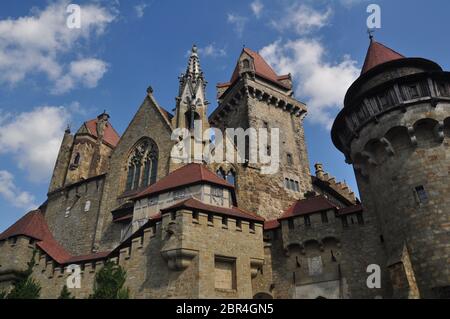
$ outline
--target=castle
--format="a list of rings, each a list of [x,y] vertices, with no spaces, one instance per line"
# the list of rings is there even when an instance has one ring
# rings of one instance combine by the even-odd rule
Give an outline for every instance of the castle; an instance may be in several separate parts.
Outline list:
[[[450,151],[450,75],[434,62],[419,58],[407,58],[372,39],[361,75],[350,88],[332,129],[333,142],[354,168],[362,199],[362,204],[345,183],[338,182],[317,163],[311,175],[303,126],[308,107],[294,98],[291,75],[277,75],[258,53],[246,48],[242,50],[230,80],[217,85],[218,107],[207,117],[208,103],[205,94],[206,83],[195,45],[192,50],[185,73],[181,75],[174,115],[159,106],[150,87],[142,103],[122,136],[115,131],[106,112],[84,123],[74,135],[67,129],[57,158],[46,201],[39,209],[28,213],[0,235],[0,291],[10,289],[18,271],[24,270],[34,251],[38,251],[32,276],[42,285],[41,298],[56,298],[71,275],[70,265],[79,265],[81,286],[69,289],[77,298],[85,298],[92,293],[95,274],[108,259],[122,265],[128,271],[126,284],[133,298],[441,298],[450,296]],[[194,161],[181,165],[171,157],[175,141],[170,137],[176,127],[192,131],[194,121],[201,122],[203,128],[251,128],[280,129],[280,167],[275,174],[261,174],[261,163],[205,163]],[[370,287],[368,276],[378,276],[381,282]],[[203,148],[206,141],[194,140]]]

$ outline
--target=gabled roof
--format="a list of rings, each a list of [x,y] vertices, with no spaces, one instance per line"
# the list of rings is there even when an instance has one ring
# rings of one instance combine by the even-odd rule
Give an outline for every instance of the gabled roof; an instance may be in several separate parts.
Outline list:
[[[228,188],[234,189],[234,186],[207,169],[203,164],[192,163],[184,166],[174,171],[154,184],[144,190],[134,197],[134,199],[145,197],[151,195],[155,195],[159,193],[167,191],[184,186],[202,183],[202,182],[221,186]]]
[[[120,137],[118,133],[115,130],[110,123],[107,123],[106,128],[104,132],[104,138],[103,136],[104,141],[114,147],[118,144]],[[97,130],[97,126],[98,118],[87,121],[84,124],[90,135],[95,136],[93,137],[98,138]]]
[[[260,54],[248,48],[244,48],[241,54],[245,52],[247,54],[252,58],[255,71],[255,74],[262,78],[263,78],[276,84],[288,89],[285,84],[280,81],[284,79],[290,78],[290,75],[284,75],[280,76],[276,74],[276,73],[272,68],[264,59]],[[218,87],[224,87],[229,86],[235,82],[239,78],[240,74],[240,63],[237,63],[231,78],[229,82],[225,83],[218,84]]]
[[[374,40],[371,40],[366,56],[364,64],[362,69],[361,74],[363,74],[367,72],[371,69],[377,66],[390,61],[406,58],[403,55],[397,52]]]
[[[0,241],[19,236],[25,236],[37,240],[36,245],[59,264],[68,264],[76,261],[79,262],[88,260],[104,258],[110,252],[105,252],[82,256],[73,257],[56,241],[50,231],[42,213],[38,210],[35,210],[28,213],[20,219],[14,224],[2,233],[0,235]]]
[[[243,219],[261,222],[264,222],[264,218],[261,217],[255,214],[241,209],[237,207],[228,208],[219,206],[215,206],[206,204],[196,199],[191,197],[176,204],[167,208],[162,209],[161,212],[163,213],[171,211],[178,209],[186,208],[196,210],[224,215],[241,218]]]
[[[317,196],[296,201],[293,205],[286,210],[279,219],[279,220],[293,217],[306,215],[320,212],[328,210],[337,210],[336,206],[323,196],[319,195],[321,196]]]

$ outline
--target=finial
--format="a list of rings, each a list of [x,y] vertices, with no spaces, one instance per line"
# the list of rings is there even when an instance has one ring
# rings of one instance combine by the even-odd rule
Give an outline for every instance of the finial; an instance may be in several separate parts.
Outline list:
[[[198,49],[196,45],[197,44],[193,44],[192,50],[190,51],[194,54],[197,54],[198,53]]]
[[[153,90],[152,86],[149,86],[146,91],[147,91],[147,92],[150,96],[153,92]]]
[[[70,124],[68,123],[66,128],[65,131],[66,134],[70,134],[71,132]]]
[[[374,37],[373,33],[375,32],[375,29],[368,29],[367,32],[369,35],[370,42],[373,42]]]

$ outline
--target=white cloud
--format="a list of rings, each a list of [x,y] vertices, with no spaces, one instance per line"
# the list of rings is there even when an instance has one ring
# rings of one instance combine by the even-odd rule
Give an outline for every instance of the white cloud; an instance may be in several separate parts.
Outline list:
[[[29,179],[34,182],[40,182],[47,181],[50,176],[54,166],[65,128],[74,113],[79,112],[79,106],[77,102],[68,107],[46,106],[37,107],[28,112],[23,112],[16,115],[9,115],[0,125],[0,155],[9,155],[13,157],[19,168],[26,171]]]
[[[240,38],[241,35],[242,36],[246,24],[248,19],[245,17],[233,13],[229,13],[227,16],[227,22],[233,25],[235,30]]]
[[[290,6],[285,10],[285,15],[282,19],[272,20],[271,23],[272,26],[279,31],[292,30],[296,32],[297,34],[302,35],[308,34],[327,25],[328,21],[332,14],[331,8],[328,8],[326,11],[320,12],[309,6],[304,4]]]
[[[50,4],[43,10],[33,9],[30,15],[16,18],[8,18],[0,21],[0,83],[14,85],[33,74],[44,74],[53,83],[60,81],[70,69],[71,64],[62,62],[74,54],[77,54],[83,42],[99,36],[105,32],[107,26],[116,19],[112,9],[107,9],[96,4],[81,5],[81,29],[72,29],[67,27],[66,20],[69,15],[66,11],[69,0],[60,0]]]
[[[15,185],[14,180],[14,176],[9,172],[4,170],[0,170],[0,194],[7,202],[16,207],[29,210],[37,208],[37,205],[33,202],[35,202],[35,197],[31,194],[27,192],[22,191]]]
[[[108,64],[101,60],[92,58],[89,58],[71,62],[70,64],[68,73],[56,81],[54,89],[52,91],[53,93],[58,94],[64,93],[72,89],[79,84],[84,87],[93,88],[97,86],[98,82],[103,76],[107,72]]]
[[[250,5],[250,7],[254,15],[258,18],[261,16],[262,11],[264,7],[264,6],[260,0],[254,0]]]
[[[225,48],[219,48],[214,44],[216,43],[212,43],[204,47],[198,48],[198,51],[200,55],[211,57],[222,57],[227,55]]]
[[[134,8],[136,15],[138,18],[142,18],[144,16],[145,12],[145,10],[148,6],[148,4],[146,3],[141,3],[139,4],[134,6]]]
[[[344,56],[341,61],[332,63],[325,60],[326,56],[325,48],[319,41],[312,39],[297,39],[299,40],[285,42],[277,41],[263,48],[260,52],[263,57],[281,74],[291,73],[297,83],[296,89],[297,97],[302,100],[306,98],[309,112],[309,118],[312,122],[322,124],[325,128],[330,129],[336,112],[341,107],[346,91],[351,84],[359,75],[360,71],[357,66],[357,62],[353,60],[348,56]]]

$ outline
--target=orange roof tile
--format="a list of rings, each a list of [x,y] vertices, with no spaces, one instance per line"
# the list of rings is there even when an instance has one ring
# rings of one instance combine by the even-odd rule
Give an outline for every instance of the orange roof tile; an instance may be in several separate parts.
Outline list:
[[[107,123],[107,125],[104,134],[104,141],[114,147],[119,143],[120,137],[118,133],[115,130],[110,123]],[[97,129],[97,123],[98,119],[93,119],[86,122],[85,123],[86,126],[90,134],[96,138],[98,138]]]
[[[276,84],[288,89],[284,83],[280,82],[281,80],[286,79],[290,77],[290,75],[281,75],[280,77],[264,59],[260,54],[248,48],[244,48],[243,52],[247,53],[253,60],[253,64],[255,69],[256,76],[257,75]],[[238,63],[235,68],[229,83],[219,83],[216,87],[224,87],[229,86],[235,82],[239,78],[240,72],[240,64]]]
[[[79,262],[94,259],[100,259],[106,257],[110,252],[105,252],[82,256],[73,257],[56,241],[50,231],[42,213],[38,210],[35,210],[28,213],[20,219],[14,224],[2,233],[0,235],[0,241],[19,236],[25,236],[33,239],[37,241],[36,245],[41,249],[49,256],[59,264],[68,264],[74,262]]]
[[[308,198],[296,201],[293,205],[286,210],[279,219],[285,219],[290,218],[295,216],[299,216],[306,215],[332,209],[337,210],[336,206],[323,196],[318,196],[314,197]]]
[[[184,166],[174,171],[154,184],[150,186],[135,196],[134,199],[141,198],[150,195],[152,195],[180,187],[205,182],[216,185],[222,186],[227,188],[234,189],[234,186],[207,169],[203,164],[192,163]]]
[[[406,57],[397,52],[376,41],[372,40],[368,49],[363,67],[361,73],[362,74],[366,73],[371,69],[381,64],[391,61],[401,59]]]

